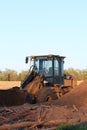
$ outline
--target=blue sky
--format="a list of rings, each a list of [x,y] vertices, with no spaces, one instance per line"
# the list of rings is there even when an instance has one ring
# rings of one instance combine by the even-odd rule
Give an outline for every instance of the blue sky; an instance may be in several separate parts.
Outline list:
[[[65,68],[70,68],[72,67],[76,69],[86,69],[87,67],[87,14],[87,0],[72,0],[74,1],[68,0],[4,0],[0,1],[0,70],[4,70],[7,68],[13,69],[19,71],[23,70],[28,69],[28,65],[25,64],[25,57],[28,55],[32,55],[51,54],[55,54],[62,55],[66,56],[65,63]]]

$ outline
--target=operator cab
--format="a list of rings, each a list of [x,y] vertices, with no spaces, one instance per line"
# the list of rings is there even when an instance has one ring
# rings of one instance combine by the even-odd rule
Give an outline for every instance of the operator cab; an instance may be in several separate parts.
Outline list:
[[[33,65],[37,71],[38,74],[43,74],[45,77],[45,82],[49,84],[49,85],[60,84],[64,84],[64,59],[65,57],[57,55],[45,55],[41,56],[36,56],[26,57],[26,63],[28,63],[28,60],[29,58],[32,63],[33,61]]]

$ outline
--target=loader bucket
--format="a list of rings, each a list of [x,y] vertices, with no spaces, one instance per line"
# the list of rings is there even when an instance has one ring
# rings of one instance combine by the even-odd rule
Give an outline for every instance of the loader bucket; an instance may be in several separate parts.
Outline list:
[[[25,103],[27,92],[24,90],[17,90],[13,89],[10,89],[6,90],[0,90],[0,106],[10,106],[21,105]]]

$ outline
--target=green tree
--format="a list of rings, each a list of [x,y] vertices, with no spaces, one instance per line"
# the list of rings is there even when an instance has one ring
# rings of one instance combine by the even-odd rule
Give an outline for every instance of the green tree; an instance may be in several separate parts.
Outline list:
[[[4,81],[16,81],[18,76],[17,72],[15,70],[7,69],[4,71],[3,70],[2,79]]]
[[[22,81],[22,79],[23,81],[28,74],[28,71],[26,70],[22,70],[21,74],[20,72],[18,76],[18,80]]]

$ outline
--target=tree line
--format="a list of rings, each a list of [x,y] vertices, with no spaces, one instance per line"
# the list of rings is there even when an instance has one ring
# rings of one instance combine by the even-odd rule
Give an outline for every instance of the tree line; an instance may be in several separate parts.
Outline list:
[[[83,80],[87,79],[87,69],[79,70],[81,69],[68,68],[70,69],[66,69],[65,68],[64,73],[73,75],[77,80]]]
[[[9,69],[6,69],[3,71],[0,70],[0,81],[21,81],[25,78],[28,73],[28,71],[26,70],[24,70],[19,73],[17,71]]]
[[[9,69],[6,69],[3,71],[0,70],[0,81],[20,81],[24,80],[24,79],[28,73],[29,70],[22,70],[19,74],[17,71]],[[65,69],[64,72],[64,73],[73,75],[77,80],[83,80],[87,79],[87,69],[81,70],[80,69],[68,68],[69,69]]]

